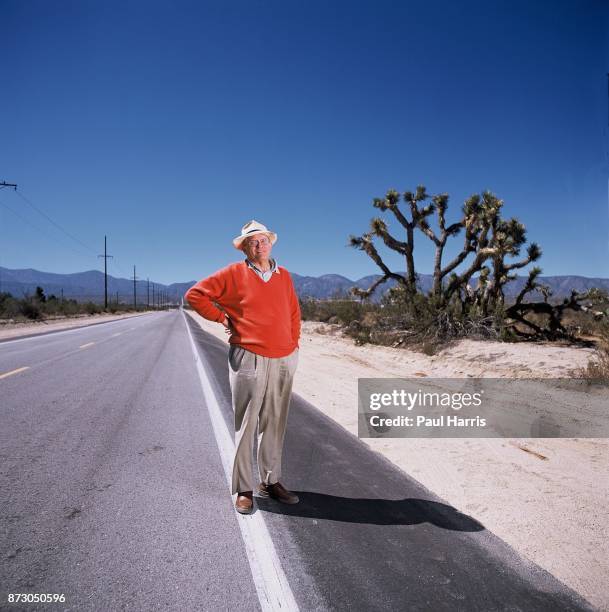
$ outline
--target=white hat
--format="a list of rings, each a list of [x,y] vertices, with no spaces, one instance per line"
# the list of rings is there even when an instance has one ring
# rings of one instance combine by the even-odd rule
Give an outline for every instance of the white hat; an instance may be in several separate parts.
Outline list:
[[[276,242],[277,238],[277,234],[268,230],[266,226],[254,220],[251,220],[242,227],[241,231],[241,235],[233,239],[233,244],[236,249],[242,250],[241,246],[244,239],[251,235],[258,233],[262,233],[267,234],[272,244]]]

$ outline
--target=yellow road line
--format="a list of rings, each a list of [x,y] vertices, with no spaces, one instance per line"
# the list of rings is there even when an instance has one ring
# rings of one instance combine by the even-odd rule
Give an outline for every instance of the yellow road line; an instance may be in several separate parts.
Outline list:
[[[89,342],[91,343],[84,344],[79,347],[80,348],[85,348],[94,344],[96,343],[94,342]]]
[[[5,373],[0,375],[0,379],[2,379],[12,375],[26,370],[29,369],[29,366],[25,366]]]

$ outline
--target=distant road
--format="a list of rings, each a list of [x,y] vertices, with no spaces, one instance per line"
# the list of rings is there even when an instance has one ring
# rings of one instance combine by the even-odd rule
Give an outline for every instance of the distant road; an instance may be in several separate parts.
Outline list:
[[[227,345],[201,330],[190,318],[175,310],[0,344],[0,520],[1,526],[0,609],[99,610],[202,610],[269,609],[268,602],[260,601],[239,522],[253,519],[235,514],[191,347],[189,326],[225,426],[231,428],[231,411],[226,364]],[[267,500],[257,500],[258,516],[266,526],[297,606],[302,610],[583,610],[592,608],[553,577],[525,560],[476,522],[447,505],[300,398],[294,396],[286,439],[283,482],[299,493],[301,504],[286,507]],[[25,607],[7,604],[7,593],[64,593],[66,603]]]

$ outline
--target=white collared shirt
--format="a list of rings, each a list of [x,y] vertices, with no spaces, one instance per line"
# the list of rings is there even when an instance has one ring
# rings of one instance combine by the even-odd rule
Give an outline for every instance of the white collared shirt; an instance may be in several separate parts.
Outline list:
[[[267,271],[262,271],[257,267],[246,257],[246,264],[256,272],[264,282],[268,282],[271,278],[274,272],[278,274],[280,273],[275,259],[270,259],[271,268]]]

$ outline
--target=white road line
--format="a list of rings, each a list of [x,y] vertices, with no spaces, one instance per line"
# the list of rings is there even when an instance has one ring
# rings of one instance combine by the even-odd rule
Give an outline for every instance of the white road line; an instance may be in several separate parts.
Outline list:
[[[85,348],[91,346],[95,344],[95,342],[90,342],[79,346],[80,349]]]
[[[240,528],[258,597],[263,611],[299,611],[298,607],[280,562],[261,512],[258,511],[251,515],[241,515],[234,511]],[[187,320],[184,320],[190,340],[198,374],[219,450],[229,490],[231,486],[232,463],[235,450],[234,441],[225,424],[210,382],[197,351]]]
[[[6,378],[7,377],[29,369],[29,366],[24,366],[26,367],[21,367],[3,374],[0,374],[0,379]]]

